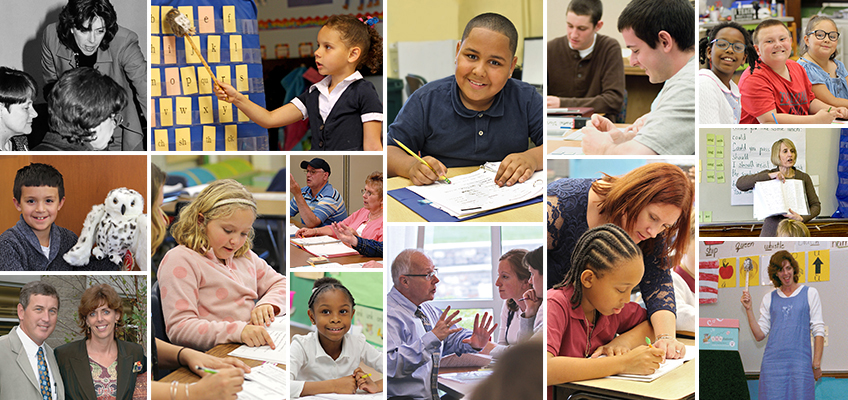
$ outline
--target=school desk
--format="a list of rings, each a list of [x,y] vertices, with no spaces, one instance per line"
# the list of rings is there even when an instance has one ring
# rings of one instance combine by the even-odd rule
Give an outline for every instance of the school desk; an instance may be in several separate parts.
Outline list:
[[[550,155],[554,151],[562,147],[582,147],[582,141],[578,140],[569,140],[553,139],[549,136],[547,140],[547,154]],[[624,129],[631,124],[614,124],[619,129]],[[577,129],[573,129],[567,132],[566,135],[577,131]]]
[[[543,222],[543,202],[536,203],[499,212],[480,217],[467,220],[469,222]],[[388,200],[387,215],[387,222],[427,222],[426,220],[409,209],[391,196],[385,196]],[[387,179],[388,190],[392,190],[412,186],[412,182],[406,178],[397,176]],[[477,166],[471,166],[469,167],[462,167],[448,168],[448,178],[473,172],[480,168]]]
[[[584,398],[648,400],[669,400],[694,399],[697,386],[698,357],[685,363],[680,367],[649,383],[640,382],[618,379],[597,379],[568,383],[557,386],[556,390],[560,391],[560,387],[571,390],[575,390],[585,396],[580,398]],[[685,345],[695,345],[695,341],[691,339],[679,339]]]
[[[453,380],[445,379],[440,376],[438,379],[438,383],[439,389],[445,392],[447,396],[443,396],[442,399],[460,399],[472,392],[477,385],[483,381],[483,380],[468,382],[458,382]],[[450,373],[470,372],[479,370],[481,368],[475,367],[455,367],[451,368],[439,368],[439,375]]]
[[[701,223],[699,226],[700,237],[758,237],[762,227],[762,221],[752,221],[748,222]],[[810,231],[812,237],[848,237],[848,220],[833,218],[816,218],[809,221],[805,224]]]
[[[199,381],[201,378],[192,372],[186,367],[180,367],[180,368],[161,379],[160,382],[166,382],[177,381],[183,383],[191,383]],[[222,358],[228,357],[228,354],[237,348],[241,346],[241,344],[233,343],[229,343],[225,344],[220,344],[205,352],[210,355]],[[250,367],[255,367],[265,363],[262,361],[243,358],[238,358]],[[282,364],[277,364],[278,368],[286,369],[286,366]]]

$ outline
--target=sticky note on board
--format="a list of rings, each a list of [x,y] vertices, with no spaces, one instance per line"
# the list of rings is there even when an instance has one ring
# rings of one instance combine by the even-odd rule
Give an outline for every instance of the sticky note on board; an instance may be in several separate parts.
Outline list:
[[[704,221],[705,223],[709,223],[712,222],[712,212],[710,211],[704,211]]]
[[[162,39],[163,40],[161,52],[163,59],[163,64],[176,64],[177,57],[176,56],[176,36],[163,36]]]
[[[232,84],[231,81],[231,70],[229,65],[222,65],[216,67],[215,73],[217,78],[219,82],[223,82],[228,84]]]
[[[154,135],[156,151],[169,151],[168,136],[168,129],[154,129]]]
[[[160,6],[151,6],[151,34],[158,34],[160,31]]]
[[[150,56],[151,64],[156,65],[161,64],[161,40],[160,36],[154,36],[156,35],[150,37],[151,48],[150,49]]]
[[[724,135],[716,135],[716,146],[724,148],[723,147],[725,146],[724,139]]]
[[[233,122],[232,105],[223,101],[218,100],[218,120],[222,123]]]
[[[713,146],[706,146],[706,155],[708,158],[712,158],[715,157],[715,147]]]
[[[229,40],[230,62],[243,62],[242,51],[242,35],[230,35]]]
[[[200,94],[209,94],[213,93],[211,76],[205,67],[201,66],[202,67],[197,67],[197,79],[199,87],[198,88]]]
[[[190,97],[176,97],[176,106],[175,110],[176,118],[176,125],[192,125],[192,115],[193,113],[191,99]]]
[[[235,76],[236,90],[240,92],[249,92],[249,87],[248,66],[245,64],[241,64],[236,66],[235,71]]]
[[[715,134],[707,134],[706,137],[706,145],[710,146],[715,145]]]
[[[725,183],[725,173],[722,171],[718,171],[720,172],[716,172],[716,180],[718,184],[722,184]]]
[[[160,126],[166,127],[169,126],[173,126],[173,113],[172,98],[160,98]]]
[[[724,171],[724,160],[722,159],[716,159],[715,166],[717,171]]]
[[[160,69],[156,68],[151,68],[150,84],[151,94],[152,97],[157,97],[161,96],[161,78]]]
[[[195,67],[186,67],[180,68],[180,73],[182,81],[182,86],[183,94],[187,95],[190,94],[195,94],[198,92],[197,81],[195,75]]]
[[[237,125],[225,125],[225,151],[237,151],[238,148],[237,143]]]
[[[155,118],[156,111],[155,113],[156,107],[156,103],[155,99],[151,98],[150,100],[150,104],[149,109],[151,112],[151,116],[150,121],[151,127],[156,127],[156,116]]]
[[[702,210],[699,214],[699,222],[704,222],[704,213]]]
[[[186,63],[191,64],[199,64],[201,63],[199,55],[195,51],[189,42],[190,39],[192,43],[194,43],[198,50],[200,50],[199,41],[200,40],[198,36],[184,36],[185,43],[184,43],[186,58]]]
[[[709,158],[708,160],[707,158],[706,169],[709,170],[714,170],[715,168],[715,159]]]
[[[203,151],[215,151],[216,139],[216,127],[212,126],[203,126]]]
[[[164,35],[173,34],[169,24],[165,23],[167,13],[174,7],[168,6],[162,6],[160,9],[160,14],[161,28],[162,26],[161,33]]]
[[[214,112],[212,100],[212,96],[202,96],[198,97],[200,120],[200,124],[210,124],[214,123]]]
[[[722,147],[716,147],[716,158],[720,158],[723,159],[724,157],[724,148]]]
[[[195,26],[195,22],[194,18],[193,7],[191,6],[178,6],[177,9],[184,15],[188,18],[191,24],[191,26]]]
[[[709,183],[713,183],[715,180],[715,171],[707,170],[706,172],[707,178],[707,182]]]
[[[164,83],[166,90],[166,96],[175,96],[181,94],[181,83],[179,75],[179,69],[175,67],[171,68],[165,68],[165,79]]]
[[[179,128],[175,130],[175,151],[191,151],[191,147],[190,128]]]
[[[223,6],[223,15],[222,13],[224,32],[227,33],[232,33],[236,32],[236,25],[235,6]]]
[[[198,15],[197,22],[198,33],[204,34],[209,33],[214,33],[215,26],[214,21],[214,6],[197,6]]]
[[[220,63],[220,41],[221,37],[217,35],[208,35],[207,38],[207,63]]]

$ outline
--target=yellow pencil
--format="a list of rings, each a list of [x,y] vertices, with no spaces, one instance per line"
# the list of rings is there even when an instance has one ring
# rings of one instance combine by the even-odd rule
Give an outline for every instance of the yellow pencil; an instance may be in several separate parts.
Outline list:
[[[399,146],[409,154],[422,163],[432,170],[437,176],[438,174],[435,169],[431,166],[424,160],[416,154],[403,144],[396,139],[393,139]],[[443,176],[439,176],[439,180],[449,184],[451,183],[447,177]]]

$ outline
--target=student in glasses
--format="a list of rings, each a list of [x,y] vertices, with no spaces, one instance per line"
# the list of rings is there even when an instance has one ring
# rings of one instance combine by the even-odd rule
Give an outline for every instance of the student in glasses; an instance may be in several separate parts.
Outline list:
[[[756,66],[757,54],[750,35],[747,30],[737,23],[725,21],[716,26],[699,42],[699,62],[708,66],[698,72],[699,117],[698,124],[738,124],[741,116],[740,91],[732,77],[742,64],[749,62],[752,70]]]
[[[837,57],[837,47],[840,34],[835,24],[831,18],[821,15],[816,15],[808,22],[804,38],[802,55],[798,62],[805,70],[812,85],[812,90],[817,99],[829,104],[848,107],[848,71],[843,63]]]

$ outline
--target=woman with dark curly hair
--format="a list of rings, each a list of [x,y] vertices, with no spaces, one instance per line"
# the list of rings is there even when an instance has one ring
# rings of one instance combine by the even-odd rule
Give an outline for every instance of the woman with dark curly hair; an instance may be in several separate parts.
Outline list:
[[[116,127],[120,125],[123,118],[121,112],[126,106],[127,96],[123,89],[111,78],[87,67],[81,67],[65,73],[55,84],[49,98],[50,130],[41,143],[32,150],[54,150],[77,151],[105,150],[114,139],[112,133]]]
[[[113,135],[115,139],[108,150],[143,150],[146,127],[142,125],[141,120],[147,120],[147,63],[139,45],[137,34],[117,24],[117,15],[109,0],[69,0],[60,14],[58,23],[50,24],[45,30],[42,42],[42,70],[45,83],[45,98],[52,92],[52,86],[66,72],[79,67],[91,67],[113,79],[128,95],[133,94],[135,98],[133,107],[127,107],[121,111],[123,124],[115,127]]]
[[[66,396],[68,399],[127,400],[132,399],[137,376],[146,372],[146,359],[144,349],[138,344],[118,339],[118,332],[122,330],[122,300],[109,284],[99,284],[87,288],[81,297],[78,311],[79,325],[86,338],[60,346],[54,351],[64,383]]]

